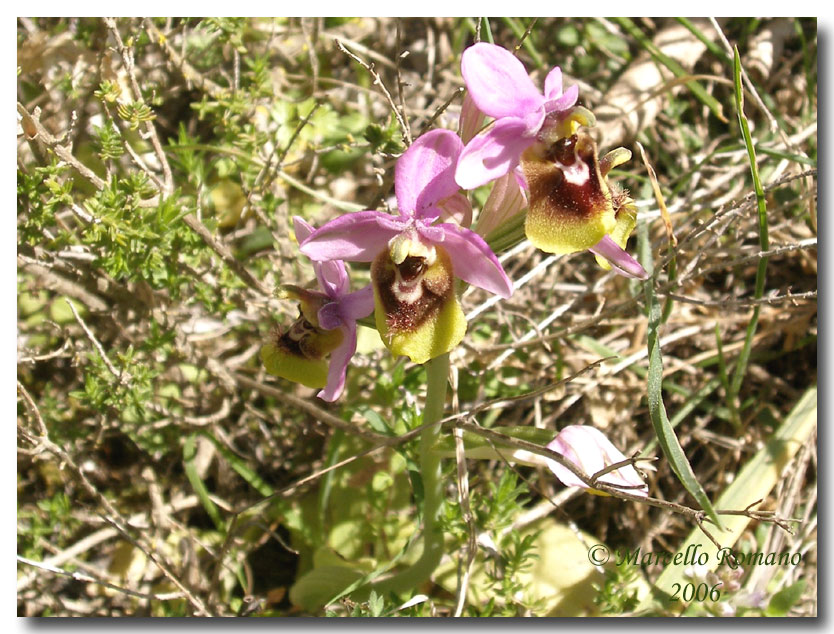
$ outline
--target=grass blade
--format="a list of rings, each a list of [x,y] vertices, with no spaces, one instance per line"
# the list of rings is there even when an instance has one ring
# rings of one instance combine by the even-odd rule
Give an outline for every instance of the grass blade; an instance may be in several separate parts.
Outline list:
[[[686,76],[690,74],[676,61],[664,53],[628,18],[615,18],[614,20],[621,26],[645,48],[656,61],[666,67],[678,78]],[[686,82],[687,86],[697,98],[709,108],[718,119],[725,123],[727,122],[721,104],[695,80]]]
[[[649,368],[647,376],[647,397],[650,416],[659,444],[673,471],[681,483],[713,521],[720,526],[720,522],[710,501],[695,475],[668,419],[662,397],[662,382],[663,370],[658,331],[661,324],[661,309],[653,288],[653,277],[645,283],[646,302],[648,314],[648,346]],[[651,276],[653,270],[647,226],[645,222],[640,222],[640,254],[643,266]]]
[[[768,223],[765,197],[758,170],[755,150],[747,119],[743,110],[744,103],[741,79],[741,64],[737,47],[734,47],[734,69],[735,103],[741,130],[747,150],[757,202],[760,249],[766,252],[769,248]],[[760,309],[760,305],[756,304],[753,309],[750,321],[747,328],[744,345],[740,354],[730,387],[732,400],[736,399],[744,377],[751,350],[753,338],[756,332]],[[763,256],[759,261],[755,282],[754,298],[759,299],[763,296],[768,258]]]
[[[489,22],[489,18],[485,16],[482,20],[483,27],[482,28],[482,33],[489,44],[494,44],[494,40],[493,36]]]
[[[759,146],[758,151],[763,154],[779,159],[784,159],[815,168],[817,167],[817,161],[811,158],[804,156],[787,152],[782,150]]]
[[[536,48],[530,37],[524,37],[526,31],[515,18],[505,17],[501,19],[512,31],[515,36],[521,41],[523,37],[523,43],[521,44],[532,58],[537,68],[542,69],[546,68],[546,63]]]
[[[682,17],[676,17],[675,19],[686,28],[706,46],[708,50],[720,60],[722,61],[726,60],[726,53],[722,48],[706,35],[693,23],[689,19]]]
[[[197,434],[191,434],[186,440],[183,449],[183,457],[185,474],[205,510],[218,530],[225,534],[225,526],[219,511],[217,507],[209,497],[209,493],[202,479],[198,474],[195,461],[196,457],[196,444]]]
[[[724,389],[727,406],[730,411],[732,416],[731,421],[736,430],[739,431],[741,424],[738,412],[735,406],[735,400],[732,395],[727,372],[727,367],[723,350],[722,340],[718,323],[715,323],[715,334],[719,374],[720,379]]]
[[[274,491],[254,470],[252,470],[246,462],[234,453],[225,445],[208,432],[202,432],[204,436],[214,444],[220,454],[228,461],[230,465],[245,481],[262,495],[266,497],[273,495]]]
[[[817,387],[811,387],[803,396],[788,415],[784,422],[768,442],[741,470],[731,484],[718,499],[716,506],[723,510],[741,510],[766,497],[782,476],[784,471],[796,453],[814,432],[817,420]],[[654,597],[649,596],[639,605],[637,611],[673,607],[681,604],[668,602],[667,597],[673,590],[673,585],[684,583],[686,566],[667,566],[654,585],[658,591]],[[699,554],[706,553],[708,570],[716,569],[720,560],[719,551],[699,528],[695,528],[677,551],[685,554],[688,548],[697,548]],[[743,515],[724,515],[725,531],[715,536],[723,547],[731,548],[746,529],[752,519]]]

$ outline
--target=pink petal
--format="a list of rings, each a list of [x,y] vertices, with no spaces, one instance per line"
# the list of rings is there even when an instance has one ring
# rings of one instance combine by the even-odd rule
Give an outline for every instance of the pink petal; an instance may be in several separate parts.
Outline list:
[[[403,230],[407,223],[406,219],[375,211],[361,211],[343,215],[327,223],[315,231],[300,244],[300,251],[315,261],[329,260],[372,261],[387,245],[388,241]]]
[[[501,177],[518,165],[521,153],[536,140],[534,136],[526,136],[528,129],[525,121],[515,118],[505,118],[500,120],[487,132],[477,136],[466,145],[459,159],[455,176],[458,184],[464,189],[473,189]]]
[[[486,236],[504,222],[522,211],[527,204],[523,191],[519,185],[515,173],[510,172],[495,181],[488,197],[478,217],[476,228],[477,233],[482,236]]]
[[[334,299],[344,294],[349,288],[349,282],[343,261],[338,260],[320,262],[314,262],[313,266],[321,289],[330,297]],[[296,240],[300,243],[307,239],[315,230],[312,226],[299,216],[293,216],[293,223]]]
[[[441,224],[436,226],[444,231],[444,238],[441,244],[448,254],[452,262],[454,274],[468,283],[486,290],[507,299],[513,294],[513,286],[495,255],[483,239],[473,231],[451,224]]]
[[[549,468],[563,485],[569,487],[573,486],[588,489],[589,487],[583,482],[572,472],[568,469],[555,461],[552,460],[547,463]],[[578,458],[571,448],[571,447],[563,443],[559,442],[559,435],[556,439],[547,445],[548,448],[560,454],[579,468],[583,470]]]
[[[464,144],[473,138],[484,125],[485,116],[476,106],[469,92],[466,92],[464,97],[459,120],[459,134]]]
[[[346,295],[341,298],[340,303],[340,312],[345,320],[355,321],[371,314],[374,309],[374,299],[373,288],[370,284],[362,289]]]
[[[647,273],[637,260],[636,260],[616,243],[609,235],[606,235],[594,246],[589,249],[593,253],[602,257],[609,262],[615,272],[628,278],[645,280],[649,277]]]
[[[545,102],[544,106],[544,110],[547,114],[565,112],[577,103],[579,89],[577,85],[572,85],[560,96],[558,96]]]
[[[325,401],[332,402],[339,398],[344,388],[347,368],[356,348],[356,329],[352,323],[343,328],[344,338],[342,344],[331,353],[326,387],[316,395]]]
[[[339,302],[328,302],[318,310],[317,317],[319,325],[322,329],[329,330],[335,329],[343,325],[344,321],[340,309]]]
[[[544,93],[545,99],[550,100],[557,98],[562,95],[562,73],[560,67],[556,66],[550,71],[546,77],[544,84]]]
[[[542,107],[527,113],[523,118],[526,126],[526,131],[524,136],[533,136],[540,130],[545,119],[545,109]]]
[[[461,140],[453,131],[441,129],[435,129],[419,137],[397,161],[395,175],[395,189],[400,215],[421,217],[421,211],[431,208],[439,201],[455,193],[459,189],[454,177],[455,166],[463,147]]]
[[[432,226],[426,221],[418,221],[415,226],[417,232],[427,243],[440,243],[444,240],[445,232],[441,225]]]
[[[525,205],[529,203],[528,198],[529,185],[528,184],[525,176],[520,166],[517,166],[512,172],[513,175],[517,184],[521,190],[522,195],[524,196],[525,201]]]
[[[589,477],[606,467],[605,454],[599,447],[599,442],[610,443],[604,435],[593,427],[580,425],[571,425],[562,429],[553,441],[547,445],[548,448],[561,454]],[[580,486],[584,488],[589,488],[578,477],[564,467],[555,462],[549,466],[556,476],[567,486]],[[562,479],[558,470],[566,479]],[[573,483],[568,484],[567,480]],[[625,459],[624,457],[616,461]]]
[[[349,280],[343,260],[328,260],[320,262],[314,262],[314,269],[320,286],[330,298],[335,299],[340,297],[349,290]]]
[[[329,302],[320,308],[317,314],[319,326],[327,331],[343,326],[348,326],[355,323],[359,319],[370,315],[374,309],[374,298],[372,285],[369,285],[358,291],[342,296],[336,301]]]
[[[313,226],[308,223],[302,218],[296,215],[297,216],[293,216],[293,226],[296,240],[300,245],[314,230]]]
[[[472,220],[472,206],[468,199],[464,194],[457,192],[448,198],[440,202],[438,206],[440,220],[445,222],[451,220],[457,224],[468,228],[471,224]]]
[[[512,53],[501,47],[486,43],[478,43],[465,50],[462,56],[461,69],[467,88],[478,108],[486,114],[497,119],[504,117],[523,117],[528,113],[537,109],[542,105],[544,99],[531,80],[523,65]]]
[[[548,448],[561,454],[590,477],[608,466],[626,460],[625,456],[609,441],[605,435],[594,427],[582,425],[571,425],[562,429],[554,440],[547,445]],[[601,476],[599,482],[617,487],[622,487],[623,491],[635,495],[648,496],[648,487],[631,464]],[[548,466],[557,478],[566,486],[576,486],[587,489],[587,485],[566,468],[553,461],[549,461]]]

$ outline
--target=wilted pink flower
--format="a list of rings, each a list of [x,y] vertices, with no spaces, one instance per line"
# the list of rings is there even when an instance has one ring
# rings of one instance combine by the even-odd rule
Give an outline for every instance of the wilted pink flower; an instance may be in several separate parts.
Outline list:
[[[594,427],[581,425],[571,425],[562,429],[556,437],[547,447],[563,456],[590,477],[611,465],[625,461],[626,457],[609,441],[605,435]],[[613,487],[622,488],[623,492],[644,497],[648,497],[648,487],[636,470],[631,464],[602,475],[597,481]],[[565,486],[580,487],[601,495],[609,495],[589,487],[567,468],[552,460],[548,460],[548,467]]]
[[[524,150],[535,142],[540,132],[574,106],[578,98],[578,87],[574,85],[562,92],[562,74],[559,67],[554,67],[546,76],[543,94],[536,88],[521,62],[510,52],[499,46],[486,43],[478,43],[465,50],[462,56],[461,71],[468,91],[479,110],[495,119],[495,123],[488,131],[473,138],[466,146],[460,158],[455,176],[458,183],[463,189],[473,189],[500,177],[516,167]]]

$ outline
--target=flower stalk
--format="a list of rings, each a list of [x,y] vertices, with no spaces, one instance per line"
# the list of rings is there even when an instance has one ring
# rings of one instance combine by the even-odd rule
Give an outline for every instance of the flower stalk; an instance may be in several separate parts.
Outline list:
[[[423,416],[423,429],[419,443],[420,467],[424,490],[423,507],[423,550],[421,556],[413,565],[392,577],[382,580],[373,586],[378,593],[403,592],[415,588],[428,579],[440,563],[443,553],[443,534],[439,522],[443,506],[443,490],[441,458],[439,453],[433,450],[439,438],[441,427],[439,423],[443,417],[449,370],[449,354],[445,353],[426,362],[427,382],[427,393]]]

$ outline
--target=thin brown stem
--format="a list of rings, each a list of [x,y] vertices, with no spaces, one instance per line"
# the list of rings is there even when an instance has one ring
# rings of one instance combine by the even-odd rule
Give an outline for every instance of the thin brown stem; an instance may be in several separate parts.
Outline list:
[[[395,116],[399,124],[404,142],[407,146],[411,146],[412,140],[411,133],[409,127],[404,118],[403,114],[395,103],[393,98],[381,78],[375,69],[373,63],[370,64],[348,49],[344,45],[338,38],[335,41],[338,48],[368,71],[374,81],[373,83],[379,87]]]
[[[125,46],[114,19],[110,18],[104,18],[104,22],[113,35],[130,81],[135,101],[144,102],[141,90],[136,76],[132,52]],[[163,170],[164,193],[167,197],[172,194],[174,189],[171,169],[161,145],[158,135],[152,121],[145,121],[144,126],[153,148]]]

